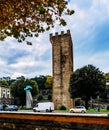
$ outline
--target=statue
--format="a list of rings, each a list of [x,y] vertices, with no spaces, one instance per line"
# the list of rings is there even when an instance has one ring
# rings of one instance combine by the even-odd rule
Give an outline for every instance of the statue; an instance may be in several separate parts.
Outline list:
[[[31,86],[27,85],[24,89],[26,92],[26,108],[32,108],[33,104],[33,101],[32,96],[30,90],[33,88]]]

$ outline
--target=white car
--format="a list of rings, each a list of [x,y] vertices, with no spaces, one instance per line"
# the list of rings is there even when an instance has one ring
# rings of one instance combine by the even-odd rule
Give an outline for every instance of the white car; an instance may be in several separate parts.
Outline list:
[[[75,106],[75,107],[70,109],[70,113],[86,113],[86,108],[83,106]]]

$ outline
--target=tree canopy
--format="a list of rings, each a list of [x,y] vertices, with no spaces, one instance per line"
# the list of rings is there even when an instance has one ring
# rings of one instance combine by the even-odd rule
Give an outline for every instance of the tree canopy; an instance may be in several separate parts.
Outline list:
[[[106,81],[109,81],[109,73],[106,73],[105,76]]]
[[[68,3],[64,0],[0,0],[0,40],[4,40],[7,36],[10,36],[15,38],[20,42],[24,41],[26,38],[27,37],[31,37],[35,36],[38,37],[39,33],[49,30],[52,27],[54,27],[56,21],[58,21],[60,25],[66,26],[66,22],[65,20],[62,16],[63,14],[67,15],[71,15],[75,12],[72,10],[68,9],[67,4]]]
[[[69,90],[72,98],[80,97],[84,97],[84,98],[86,102],[86,109],[88,106],[88,101],[90,98],[91,97],[96,98],[94,97],[100,96],[100,94],[101,92],[102,94],[105,89],[106,84],[105,82],[105,78],[103,72],[102,72],[97,68],[92,65],[88,65],[86,66],[85,66],[81,68],[76,70],[76,71],[72,73],[70,80],[70,85]]]
[[[23,77],[22,77],[18,79],[11,84],[11,93],[14,98],[14,102],[19,105],[23,105],[22,106],[26,104],[26,91],[25,93],[24,88],[28,85],[30,85],[32,87],[31,94],[32,92],[32,97],[36,96],[36,95],[38,92],[38,86],[36,82],[36,81],[31,80],[27,79],[26,79]]]
[[[52,89],[52,78],[53,80],[52,76],[48,75],[46,79],[45,86],[45,88]]]
[[[38,77],[36,76],[35,78],[31,78],[37,82],[39,89],[40,90],[42,90],[46,88],[45,85],[47,77],[48,76],[41,75]]]
[[[5,80],[0,80],[0,87],[5,87],[9,88],[9,85],[7,81]]]

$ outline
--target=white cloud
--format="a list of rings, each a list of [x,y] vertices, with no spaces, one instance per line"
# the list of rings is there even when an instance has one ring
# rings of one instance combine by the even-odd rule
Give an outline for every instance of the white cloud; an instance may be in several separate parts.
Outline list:
[[[109,20],[109,0],[94,0],[90,1],[84,0],[84,4],[82,0],[71,0],[68,5],[71,8],[75,10],[75,14],[71,16],[65,16],[65,17],[67,21],[67,26],[65,27],[60,27],[56,25],[55,28],[52,29],[48,32],[41,34],[38,38],[34,38],[28,39],[34,44],[31,46],[26,45],[26,43],[17,43],[16,40],[15,40],[11,38],[7,38],[4,42],[0,42],[0,67],[2,68],[0,71],[0,77],[7,76],[14,77],[14,78],[18,77],[22,75],[28,77],[33,77],[39,75],[44,75],[51,74],[52,72],[52,57],[51,59],[52,53],[52,46],[49,39],[49,33],[53,33],[54,36],[57,31],[60,35],[60,32],[64,30],[66,32],[67,29],[70,29],[72,35],[72,39],[74,46],[74,68],[76,69],[85,65],[89,64],[93,64],[98,67],[103,71],[105,72],[109,72],[109,68],[108,66],[109,62],[108,59],[109,55],[108,50],[106,51],[99,50],[94,52],[94,43],[96,46],[97,42],[95,36],[97,30],[96,29],[100,24],[104,23]]]
[[[104,72],[109,72],[109,68],[108,65],[109,63],[108,58],[109,54],[103,50],[97,49],[100,50],[96,52],[92,51],[95,49],[94,46],[95,45],[100,43],[97,43],[97,39],[95,39],[96,31],[99,31],[99,26],[107,21],[109,21],[109,1],[107,0],[92,0],[88,6],[88,9],[87,7],[83,7],[85,6],[85,1],[84,4],[81,8],[82,2],[83,1],[77,0],[78,1],[72,0],[72,3],[68,6],[71,6],[75,11],[75,15],[74,13],[73,18],[71,17],[67,17],[68,25],[69,26],[72,33],[72,38],[74,46],[74,68],[76,69],[85,65],[89,64],[93,64],[98,67]],[[100,37],[102,37],[101,34]],[[95,29],[97,28],[98,30]],[[105,40],[104,42],[106,42]],[[106,49],[108,49],[107,47]],[[101,31],[102,33],[102,30]],[[98,38],[99,40],[99,37]]]
[[[107,50],[106,52],[94,53],[96,54],[88,55],[80,55],[76,57],[75,57],[74,61],[75,65],[74,71],[75,70],[89,64],[91,64],[98,68],[103,72],[105,73],[109,72],[109,65],[108,67],[109,63],[108,59],[109,55],[109,53]]]
[[[25,78],[25,74],[23,73],[14,72],[11,76],[12,79],[16,79],[16,77],[19,77],[24,76]]]

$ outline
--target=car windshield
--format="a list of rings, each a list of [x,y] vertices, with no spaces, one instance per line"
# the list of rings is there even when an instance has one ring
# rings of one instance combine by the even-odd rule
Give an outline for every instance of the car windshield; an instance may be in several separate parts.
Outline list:
[[[0,105],[0,109],[1,108],[4,106]]]
[[[17,106],[15,105],[9,105],[8,108],[17,108]]]
[[[13,108],[13,106],[8,106],[8,108]]]
[[[76,106],[76,108],[85,108],[82,106]]]

